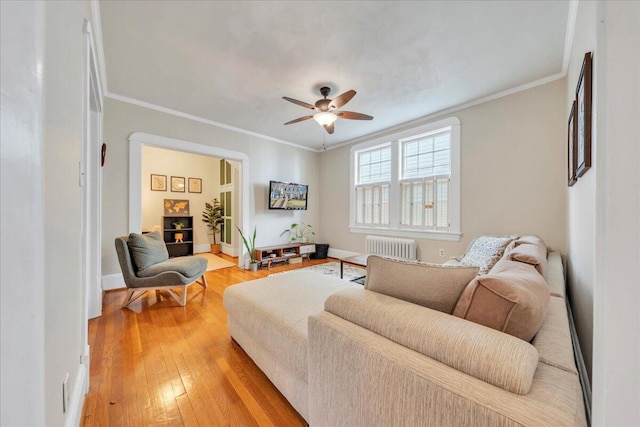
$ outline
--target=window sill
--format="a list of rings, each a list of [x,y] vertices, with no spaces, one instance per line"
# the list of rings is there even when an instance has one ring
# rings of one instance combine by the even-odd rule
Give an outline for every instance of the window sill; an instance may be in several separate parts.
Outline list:
[[[349,230],[354,233],[365,234],[371,234],[396,237],[404,237],[422,239],[459,242],[462,234],[459,232],[451,232],[409,229],[399,228],[377,227],[370,227],[354,226],[349,226]]]

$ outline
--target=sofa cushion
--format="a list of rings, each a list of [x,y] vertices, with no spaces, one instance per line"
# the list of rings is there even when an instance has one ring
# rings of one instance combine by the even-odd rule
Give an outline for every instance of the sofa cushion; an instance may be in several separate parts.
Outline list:
[[[478,273],[478,267],[468,266],[447,266],[383,258],[372,254],[367,260],[367,273],[365,285],[365,289],[383,294],[451,314],[462,292],[467,285]]]
[[[535,335],[546,315],[549,302],[549,289],[543,277],[529,264],[503,259],[492,269],[491,274],[476,277],[464,290],[454,310],[454,315],[518,337],[529,342]]]
[[[491,269],[502,257],[507,246],[515,239],[511,236],[507,237],[480,236],[472,242],[460,262],[463,265],[479,267],[479,275],[487,274]]]
[[[159,232],[151,232],[146,234],[130,233],[127,243],[131,256],[138,271],[144,270],[152,265],[165,261],[170,257],[163,239]]]
[[[180,257],[171,258],[165,261],[151,265],[143,270],[138,271],[137,276],[140,277],[150,277],[170,271],[179,273],[188,278],[196,277],[204,274],[207,266],[207,259],[196,256],[186,256]]]
[[[550,299],[549,307],[547,315],[539,330],[533,340],[532,343],[539,353],[539,361],[574,374],[578,376],[576,365],[574,359],[574,355],[566,305],[565,299],[553,295]]]
[[[514,337],[445,314],[360,288],[343,290],[328,297],[325,303],[325,311],[382,336],[394,342],[474,377],[514,393],[525,394],[529,392],[538,363],[539,355],[533,346]]]
[[[532,265],[542,275],[544,275],[546,271],[547,261],[546,257],[547,255],[546,246],[544,249],[538,245],[530,244],[520,244],[510,251],[507,255],[508,260],[516,261],[526,263]]]

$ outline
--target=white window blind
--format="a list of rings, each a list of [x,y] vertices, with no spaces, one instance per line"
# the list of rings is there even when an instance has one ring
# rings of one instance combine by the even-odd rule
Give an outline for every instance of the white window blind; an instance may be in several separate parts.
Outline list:
[[[386,145],[357,153],[356,205],[356,223],[368,225],[383,225],[389,223],[389,183],[391,179],[391,148],[390,143]]]
[[[449,226],[448,213],[448,200],[451,156],[450,141],[451,128],[446,128],[434,132],[401,140],[401,159],[402,163],[400,184],[402,189],[401,194],[401,225],[416,228],[422,228],[432,230],[447,230]]]

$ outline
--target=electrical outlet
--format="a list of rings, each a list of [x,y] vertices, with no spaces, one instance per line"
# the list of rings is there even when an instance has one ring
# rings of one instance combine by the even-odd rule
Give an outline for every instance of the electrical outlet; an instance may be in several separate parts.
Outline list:
[[[441,257],[445,257],[445,250],[443,249],[439,249],[439,256]]]
[[[62,386],[63,408],[63,414],[67,409],[69,405],[69,373],[67,372],[63,380]]]

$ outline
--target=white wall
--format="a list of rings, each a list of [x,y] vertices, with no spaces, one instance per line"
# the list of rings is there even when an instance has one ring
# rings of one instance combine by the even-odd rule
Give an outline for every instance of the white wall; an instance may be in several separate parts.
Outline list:
[[[80,373],[80,357],[84,354],[83,329],[86,321],[83,317],[83,305],[85,301],[85,288],[82,278],[83,241],[82,230],[82,190],[79,184],[78,166],[82,156],[83,134],[83,87],[84,45],[83,22],[91,16],[88,1],[46,2],[45,117],[45,244],[46,259],[45,264],[45,352],[45,412],[47,425],[62,425],[69,414],[62,411],[62,383],[65,373],[70,372],[69,385],[72,393],[84,394],[76,382]]]
[[[44,141],[42,135],[43,126],[44,88],[41,66],[44,62],[45,41],[44,26],[45,5],[41,2],[0,2],[1,129],[0,138],[0,206],[1,210],[0,231],[0,312],[1,316],[0,371],[0,426],[45,425],[45,340],[44,211],[43,177]]]
[[[252,229],[257,224],[257,235],[256,244],[260,246],[276,244],[287,241],[287,237],[279,234],[293,222],[304,221],[316,226],[319,222],[317,214],[320,202],[319,191],[318,153],[270,141],[206,124],[170,115],[146,108],[108,98],[105,98],[104,137],[109,146],[109,159],[103,170],[103,218],[110,218],[103,222],[103,237],[102,270],[105,275],[120,273],[114,246],[114,238],[129,233],[128,214],[129,181],[128,176],[128,136],[134,132],[142,132],[221,148],[246,153],[249,157],[250,169],[249,222],[246,229]],[[267,199],[269,180],[280,180],[304,183],[310,185],[309,211],[268,211]]]
[[[194,251],[208,252],[210,243],[209,231],[206,224],[202,222],[202,212],[205,207],[205,202],[211,203],[214,198],[219,199],[219,159],[217,158],[181,152],[143,145],[142,154],[142,229],[152,230],[155,225],[162,227],[162,216],[164,216],[163,199],[171,199],[190,200],[190,214],[194,220]],[[166,175],[167,179],[167,191],[152,191],[150,187],[150,174]],[[171,192],[171,176],[185,177],[185,192]],[[189,192],[188,181],[189,177],[202,179],[202,193]]]
[[[81,158],[83,139],[83,85],[84,45],[83,22],[91,16],[88,1],[66,2],[2,2],[2,329],[2,425],[61,425],[78,423],[84,394],[83,383],[87,379],[80,360],[85,348],[83,310],[85,299],[82,277],[82,193],[79,184],[78,164]],[[69,372],[70,406],[63,414],[62,397],[62,381]]]
[[[563,79],[452,113],[461,120],[461,230],[463,234],[460,242],[449,242],[430,240],[419,240],[419,255],[422,260],[438,262],[463,253],[472,238],[480,234],[505,234],[531,233],[540,235],[552,249],[565,252],[567,247],[566,206],[566,184],[564,162],[566,150],[564,108],[566,80]],[[340,148],[323,152],[320,159],[322,204],[320,210],[323,235],[331,247],[356,252],[363,252],[365,235],[348,232],[349,219],[345,213],[349,212],[349,145]],[[446,258],[439,258],[439,248],[445,249]]]
[[[597,54],[594,58],[598,89],[597,104],[597,164],[595,240],[595,278],[593,288],[593,426],[634,426],[640,424],[640,330],[640,212],[640,145],[638,141],[640,130],[640,2],[608,1],[599,3],[596,14]]]
[[[598,91],[596,66],[594,67],[592,121],[592,166],[573,186],[568,188],[569,199],[568,212],[569,242],[567,256],[568,289],[581,347],[590,378],[592,369],[593,299],[595,235],[596,179],[599,174],[597,156],[598,139],[597,134],[597,120],[598,112],[597,103]],[[583,2],[578,3],[578,11],[568,71],[564,115],[568,120],[585,52],[593,51],[594,64],[599,60],[596,48],[597,2]]]

